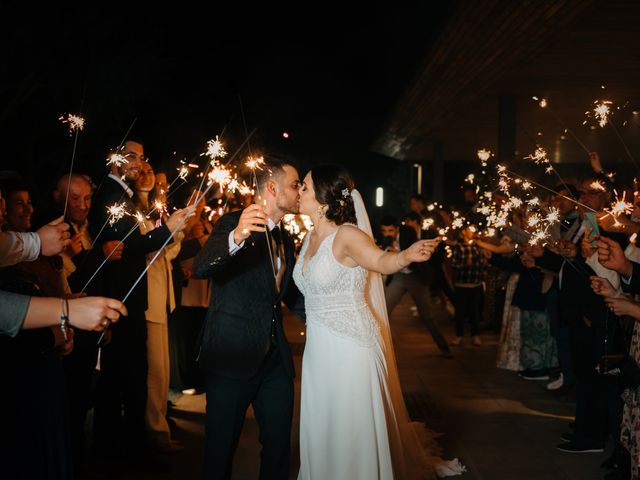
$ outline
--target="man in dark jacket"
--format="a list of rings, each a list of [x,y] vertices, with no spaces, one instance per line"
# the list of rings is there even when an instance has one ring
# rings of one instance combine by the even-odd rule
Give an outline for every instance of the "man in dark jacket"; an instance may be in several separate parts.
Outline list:
[[[148,295],[146,277],[144,275],[125,303],[129,314],[123,321],[111,326],[112,336],[109,344],[102,348],[100,373],[94,416],[94,434],[97,451],[106,455],[119,446],[123,446],[130,462],[146,467],[142,451],[144,445],[147,371],[146,328],[145,313]],[[190,213],[190,209],[176,210],[165,223],[143,235],[134,216],[136,210],[131,186],[138,176],[141,164],[145,160],[143,145],[135,141],[127,141],[119,153],[127,162],[111,165],[112,170],[95,195],[89,215],[89,232],[95,244],[88,254],[112,258],[103,267],[95,281],[103,295],[122,300],[146,267],[146,254],[160,249],[173,233],[183,228],[186,216]],[[107,207],[120,203],[128,214],[110,223]],[[119,428],[123,407],[126,434],[124,440]]]
[[[387,283],[385,290],[386,303],[389,317],[391,317],[392,311],[406,293],[410,294],[416,306],[421,320],[428,330],[444,356],[451,357],[451,353],[447,342],[438,327],[432,314],[429,284],[432,280],[433,274],[430,262],[412,264],[391,277]],[[407,248],[418,240],[416,230],[406,225],[399,225],[393,217],[383,217],[380,228],[385,250],[399,251]]]
[[[239,440],[247,408],[252,405],[260,428],[261,456],[260,479],[288,479],[290,452],[290,433],[292,418],[294,389],[293,384],[294,371],[291,351],[285,336],[282,323],[281,300],[298,314],[304,317],[302,297],[290,278],[295,261],[293,241],[279,224],[284,214],[298,212],[300,179],[295,167],[280,161],[269,160],[256,172],[259,203],[221,217],[216,223],[212,234],[194,262],[194,277],[211,278],[212,295],[203,330],[199,362],[206,375],[207,410],[204,479],[230,479],[233,456]]]

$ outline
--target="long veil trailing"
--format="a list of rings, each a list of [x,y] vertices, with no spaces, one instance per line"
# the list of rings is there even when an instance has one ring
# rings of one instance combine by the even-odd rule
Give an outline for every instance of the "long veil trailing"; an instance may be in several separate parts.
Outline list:
[[[381,340],[387,372],[387,404],[391,407],[387,414],[391,450],[395,479],[408,479],[425,478],[425,474],[435,471],[440,477],[460,474],[466,470],[457,459],[446,461],[440,457],[440,450],[435,439],[437,434],[428,430],[424,424],[419,422],[412,422],[407,411],[400,384],[387,311],[382,277],[379,273],[369,272],[367,293],[369,305],[377,320],[380,327]],[[363,199],[358,191],[354,189],[351,193],[354,203],[358,227],[373,238],[372,229]]]

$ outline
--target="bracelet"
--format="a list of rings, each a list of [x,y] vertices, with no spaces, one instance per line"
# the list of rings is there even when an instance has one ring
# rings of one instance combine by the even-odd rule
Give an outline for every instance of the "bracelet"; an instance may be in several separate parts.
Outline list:
[[[61,301],[60,330],[61,329],[65,342],[69,341],[68,340],[68,332],[69,318],[68,314],[69,310],[68,301],[66,298],[62,298]]]

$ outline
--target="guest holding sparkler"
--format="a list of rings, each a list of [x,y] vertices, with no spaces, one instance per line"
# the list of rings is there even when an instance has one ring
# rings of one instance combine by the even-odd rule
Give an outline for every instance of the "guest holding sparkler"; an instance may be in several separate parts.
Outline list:
[[[94,417],[94,432],[96,453],[111,458],[125,452],[129,463],[134,468],[159,470],[159,464],[149,461],[142,455],[145,442],[145,417],[147,397],[147,323],[144,315],[148,307],[148,288],[145,274],[130,294],[125,304],[129,313],[127,319],[113,326],[111,342],[102,348],[100,373]],[[106,263],[100,273],[103,291],[107,296],[123,299],[146,268],[146,254],[157,250],[175,233],[183,228],[189,209],[177,210],[166,221],[147,233],[142,234],[138,221],[132,216],[136,210],[131,186],[138,178],[145,158],[143,144],[129,139],[124,146],[110,157],[111,171],[94,198],[89,217],[90,232],[95,244],[94,251],[102,252],[105,257],[114,257],[119,260]],[[120,203],[128,214],[111,220],[108,216],[107,207]],[[121,432],[120,427],[123,422],[126,433]],[[120,417],[124,407],[124,420]]]
[[[178,254],[183,233],[179,231],[174,238],[174,242],[165,247],[163,253],[156,259],[147,272],[148,298],[148,307],[145,313],[147,324],[147,355],[148,365],[146,423],[152,446],[165,453],[179,451],[184,448],[176,441],[172,439],[167,417],[167,407],[170,371],[169,362],[168,316],[175,308],[175,300],[171,261]],[[149,212],[155,207],[155,213],[144,216],[139,229],[143,234],[154,229],[157,222],[162,222],[163,215],[166,221],[164,202],[156,196],[154,171],[150,163],[144,162],[141,166],[139,175],[134,184],[135,199],[138,211]],[[147,254],[148,263],[154,258],[156,251]]]
[[[421,320],[430,333],[444,357],[453,358],[448,344],[441,332],[433,316],[431,304],[431,295],[429,287],[433,276],[430,262],[411,264],[389,278],[385,288],[385,299],[389,318],[394,309],[401,300],[405,293],[409,293],[416,307]],[[381,221],[380,230],[384,240],[383,247],[385,251],[398,252],[404,250],[418,240],[416,229],[406,225],[398,225],[396,220],[392,217],[384,217]]]
[[[480,312],[480,304],[483,291],[482,283],[484,279],[486,264],[486,259],[479,246],[474,243],[475,227],[469,226],[460,231],[459,239],[452,247],[452,266],[454,274],[454,282],[456,299],[455,304],[456,338],[449,343],[454,346],[462,345],[464,332],[464,324],[467,319],[469,320],[473,346],[480,346],[482,342],[478,334],[478,327]]]

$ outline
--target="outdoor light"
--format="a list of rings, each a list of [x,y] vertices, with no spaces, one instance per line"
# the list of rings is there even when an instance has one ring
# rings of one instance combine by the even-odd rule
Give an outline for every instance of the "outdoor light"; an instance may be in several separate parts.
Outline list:
[[[288,139],[289,137],[289,136],[288,132],[283,132],[282,134],[283,138]]]
[[[383,205],[384,200],[383,198],[384,194],[383,189],[382,187],[378,187],[376,190],[376,206],[378,207],[382,207]]]
[[[417,192],[418,194],[422,194],[422,165],[418,164],[419,163],[414,163],[414,168],[417,168]]]

